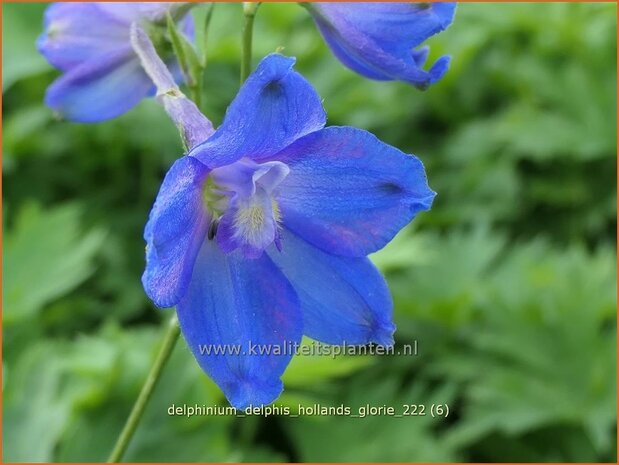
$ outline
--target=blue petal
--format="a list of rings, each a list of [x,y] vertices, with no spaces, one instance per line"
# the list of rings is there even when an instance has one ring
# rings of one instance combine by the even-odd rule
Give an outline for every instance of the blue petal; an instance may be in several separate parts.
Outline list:
[[[128,26],[134,21],[145,19],[151,21],[163,21],[167,12],[176,4],[178,6],[184,2],[96,2],[97,7],[103,11],[114,17]]]
[[[400,229],[410,222],[418,212],[429,209],[435,194],[428,186],[424,169],[420,160],[380,141],[369,132],[349,127],[330,127],[304,137],[280,153],[274,158],[289,165],[290,172],[280,185],[278,199],[284,225],[307,241],[328,252],[349,256],[364,256],[380,249],[392,239]]]
[[[145,2],[93,2],[99,9],[122,23],[127,27],[134,21],[139,20],[143,16],[141,6],[140,8],[141,3],[147,3]],[[162,5],[156,10],[163,10],[167,9],[167,3],[162,2],[158,5]],[[152,5],[152,1],[146,4]]]
[[[418,67],[422,67],[425,63],[427,60],[429,53],[429,46],[423,46],[418,49],[413,51],[412,55],[415,63]]]
[[[401,2],[316,2],[308,6],[317,18],[327,20],[334,26],[341,28],[340,33],[349,33],[356,36],[360,34],[381,44],[387,44],[393,47],[405,50],[418,46],[427,39],[446,28],[452,23],[456,7],[456,2],[435,2],[431,3]]]
[[[98,9],[104,12],[126,27],[127,31],[131,23],[135,22],[139,22],[144,20],[161,24],[165,24],[166,16],[168,12],[179,24],[179,28],[190,40],[194,41],[194,24],[192,15],[185,12],[181,19],[179,16],[179,10],[183,10],[187,7],[187,2],[94,2]]]
[[[195,27],[194,20],[192,14],[188,13],[182,18],[178,22],[178,26],[180,31],[187,37],[190,42],[195,42]]]
[[[307,3],[307,5],[328,45],[341,62],[353,70],[371,79],[386,80],[404,80],[422,89],[441,78],[447,69],[448,60],[443,59],[428,71],[424,71],[421,67],[426,58],[411,50],[421,44],[427,39],[448,27],[453,20],[456,2],[440,2],[424,5],[411,2],[329,3]]]
[[[154,85],[142,69],[138,59],[128,43],[126,47],[101,57],[97,57],[72,69],[56,80],[48,89],[46,95],[46,104],[67,119],[78,122],[98,122],[118,116],[135,106],[140,100],[148,95]]]
[[[147,265],[141,281],[147,294],[159,307],[169,307],[175,305],[181,298],[188,287],[196,257],[205,238],[209,220],[209,215],[203,205],[202,186],[209,170],[195,158],[183,157],[175,162],[166,175],[155,202],[145,229],[144,237],[147,243]]]
[[[226,165],[245,157],[257,160],[273,155],[300,137],[324,127],[326,119],[320,98],[310,84],[299,74],[292,69],[295,59],[272,53],[262,60],[253,74],[249,77],[228,109],[222,125],[207,141],[194,149],[191,153],[211,168]]]
[[[217,383],[233,406],[242,409],[250,405],[257,406],[273,402],[282,391],[281,376],[291,359],[291,348],[300,343],[302,335],[302,321],[297,297],[292,287],[280,271],[264,253],[260,259],[246,260],[238,253],[224,254],[213,241],[206,241],[196,262],[190,288],[176,307],[183,335],[201,367]],[[270,355],[251,354],[251,343],[259,349],[272,351]],[[207,344],[211,351],[228,351],[208,354],[200,349]],[[233,354],[234,346],[240,350],[240,354]]]
[[[393,80],[393,78],[385,73],[380,67],[376,67],[368,62],[344,41],[330,25],[324,21],[316,19],[316,24],[324,39],[334,55],[338,58],[340,62],[350,69],[367,78],[377,80]]]
[[[61,70],[67,70],[86,61],[94,56],[99,56],[107,54],[127,45],[129,37],[129,27],[98,8],[96,4],[84,2],[75,2],[73,3],[53,3],[45,11],[44,27],[45,31],[39,38],[37,42],[38,49],[52,65]]]
[[[443,56],[436,61],[428,71],[429,77],[428,84],[433,84],[439,81],[446,73],[448,71],[451,58],[450,56]]]
[[[339,257],[323,252],[284,228],[282,232],[282,248],[281,252],[271,248],[267,251],[275,263],[284,273],[295,289],[299,297],[303,319],[304,334],[316,340],[330,344],[365,344],[371,342],[387,346],[392,345],[395,328],[392,321],[392,302],[387,285],[383,278],[371,262],[366,258]]]

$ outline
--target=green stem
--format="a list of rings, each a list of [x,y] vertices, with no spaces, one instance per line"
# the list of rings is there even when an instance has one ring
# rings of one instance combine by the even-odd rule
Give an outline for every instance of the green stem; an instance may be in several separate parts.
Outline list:
[[[175,54],[181,69],[181,71],[185,80],[190,88],[193,84],[193,77],[191,73],[184,48],[179,33],[178,33],[176,24],[170,13],[168,12],[166,17],[167,25],[174,53]]]
[[[203,31],[204,31],[203,39],[202,62],[203,68],[205,68],[207,64],[207,57],[208,33],[216,3],[212,2],[207,6],[207,10],[205,15]]]
[[[201,53],[201,57],[197,57],[198,65],[196,69],[197,75],[197,81],[195,86],[191,88],[192,94],[192,98],[197,107],[202,111],[204,92],[204,84],[205,72],[207,64],[207,46],[208,32],[212,17],[215,5],[215,3],[210,3],[207,8],[203,25],[203,40]],[[200,49],[196,50],[199,54]]]
[[[244,23],[242,33],[242,49],[241,72],[241,84],[246,80],[250,73],[252,52],[253,25],[255,16],[257,9],[260,4],[259,2],[243,2]]]
[[[194,85],[190,87],[192,98],[198,109],[202,110],[202,97],[203,93],[202,78],[202,69],[200,72],[200,78]]]
[[[145,410],[147,404],[160,377],[164,367],[171,354],[180,333],[177,317],[174,315],[167,324],[167,328],[161,348],[153,365],[148,375],[130,414],[120,435],[108,459],[108,463],[116,463],[120,461],[127,448]]]

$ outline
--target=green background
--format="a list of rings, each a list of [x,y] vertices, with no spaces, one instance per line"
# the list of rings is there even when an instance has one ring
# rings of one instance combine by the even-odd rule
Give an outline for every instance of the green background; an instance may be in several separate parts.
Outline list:
[[[437,196],[432,211],[422,214],[373,260],[387,276],[394,296],[397,347],[418,340],[418,357],[297,357],[288,369],[280,405],[449,404],[449,418],[236,417],[168,417],[170,404],[226,404],[221,393],[199,369],[182,340],[177,346],[125,458],[136,461],[616,461],[616,8],[615,4],[460,4],[453,27],[429,41],[432,59],[449,52],[454,60],[442,82],[423,93],[402,83],[369,81],[347,70],[330,54],[305,10],[294,4],[263,4],[256,19],[254,62],[281,45],[324,99],[330,125],[353,125],[372,131],[383,140],[421,158]],[[164,172],[183,153],[176,131],[155,101],[145,101],[123,117],[96,126],[57,122],[42,102],[45,89],[58,74],[34,50],[45,4],[3,4],[3,461],[105,461],[153,360],[168,311],[154,309],[139,284],[144,264],[143,227]],[[217,124],[238,88],[241,5],[218,4],[208,40],[209,63],[205,78],[206,114]]]

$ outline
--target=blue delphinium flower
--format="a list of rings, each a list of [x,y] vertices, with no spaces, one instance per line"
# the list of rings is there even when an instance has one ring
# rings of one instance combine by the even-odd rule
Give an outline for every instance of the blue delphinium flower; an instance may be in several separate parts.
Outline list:
[[[232,405],[238,408],[267,404],[277,399],[283,388],[280,378],[291,358],[290,348],[300,343],[303,334],[327,344],[393,344],[392,302],[385,280],[366,256],[386,245],[418,212],[429,209],[435,194],[429,188],[421,161],[386,144],[368,132],[350,127],[325,127],[326,117],[319,96],[308,82],[292,68],[296,60],[275,53],[263,59],[229,107],[222,125],[214,132],[210,123],[180,92],[142,29],[134,26],[132,40],[146,70],[157,85],[159,98],[184,134],[190,152],[175,162],[165,177],[145,228],[147,264],[142,280],[147,295],[160,307],[176,306],[182,333],[200,366],[219,385]]]
[[[430,49],[426,46],[413,50],[430,37],[446,29],[453,20],[456,6],[455,2],[420,3],[408,2],[371,2],[365,3],[310,2],[301,4],[310,11],[322,35],[336,57],[347,67],[368,78],[379,80],[403,80],[423,90],[440,79],[448,69],[450,58],[446,55],[436,61],[427,72],[423,68]]]
[[[47,90],[45,103],[64,118],[78,122],[97,122],[116,117],[129,110],[145,97],[153,92],[152,82],[143,71],[130,43],[130,24],[135,21],[141,21],[149,24],[151,29],[162,34],[167,12],[181,21],[181,29],[189,36],[193,36],[193,22],[191,16],[186,14],[188,8],[186,3],[165,3],[143,2],[139,3],[74,2],[70,3],[53,3],[47,9],[45,15],[45,29],[37,43],[39,50],[49,62],[63,73]],[[171,47],[165,54],[164,58],[171,57]]]

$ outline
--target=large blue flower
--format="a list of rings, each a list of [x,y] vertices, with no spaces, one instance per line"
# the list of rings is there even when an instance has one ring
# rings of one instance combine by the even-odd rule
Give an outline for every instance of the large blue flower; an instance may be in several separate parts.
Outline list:
[[[160,99],[183,132],[190,153],[176,161],[166,175],[145,228],[147,266],[142,279],[147,295],[160,307],[176,306],[182,332],[198,363],[221,388],[236,408],[271,403],[284,389],[280,378],[291,358],[291,350],[305,335],[328,344],[377,344],[389,346],[393,343],[392,301],[384,279],[366,256],[386,245],[419,211],[429,209],[435,194],[428,187],[423,166],[418,159],[384,143],[370,133],[350,127],[325,127],[326,117],[318,94],[302,76],[293,70],[294,59],[275,54],[267,56],[248,79],[228,109],[223,123],[214,133],[211,124],[179,91],[142,30],[134,28],[133,43],[148,73],[157,85]]]
[[[193,23],[191,15],[186,15],[187,7],[184,3],[158,3],[144,2],[138,3],[75,2],[71,3],[55,3],[49,6],[45,14],[45,31],[39,38],[37,44],[39,50],[49,62],[64,73],[47,90],[45,103],[63,117],[76,122],[97,122],[116,117],[129,110],[145,97],[153,92],[152,82],[142,69],[129,41],[131,23],[135,21],[149,22],[154,30],[159,27],[161,31],[168,11],[178,18],[182,17],[181,29],[189,36],[193,36]]]
[[[448,68],[450,58],[445,56],[436,61],[428,71],[423,70],[429,51],[427,46],[413,50],[430,37],[447,28],[453,20],[456,6],[455,2],[420,3],[410,2],[371,2],[367,3],[309,2],[303,4],[311,13],[319,29],[332,51],[343,64],[360,74],[371,79],[382,80],[402,80],[423,89],[436,82],[444,75]]]

